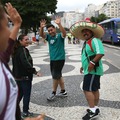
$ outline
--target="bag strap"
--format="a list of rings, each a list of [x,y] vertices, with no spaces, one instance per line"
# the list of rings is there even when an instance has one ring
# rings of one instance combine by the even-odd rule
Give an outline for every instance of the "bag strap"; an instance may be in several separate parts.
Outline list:
[[[87,42],[85,41],[82,49],[82,53],[84,48],[85,55],[87,58],[88,64],[90,61],[90,59],[86,51],[86,46]],[[96,73],[96,66],[94,66],[94,69]],[[90,49],[92,47],[91,45]],[[94,52],[93,50],[92,52]]]
[[[4,118],[6,111],[9,100],[10,92],[10,85],[9,80],[6,73],[5,72],[5,71],[2,64],[1,63],[3,73],[5,77],[6,89],[6,100],[5,105],[2,112],[1,112],[0,116],[0,120],[4,120]]]
[[[94,38],[91,39],[86,42],[90,47],[91,51],[94,52],[92,45],[92,39]]]

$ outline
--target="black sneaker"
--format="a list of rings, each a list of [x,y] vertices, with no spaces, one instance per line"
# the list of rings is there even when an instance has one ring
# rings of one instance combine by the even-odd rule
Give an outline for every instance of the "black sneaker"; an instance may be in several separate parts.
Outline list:
[[[32,113],[28,111],[29,112],[23,112],[22,114],[22,118],[28,117],[32,117],[33,115],[33,113]]]
[[[96,114],[100,115],[98,114],[100,114],[100,109],[98,107],[96,110]],[[90,109],[85,110],[88,112],[89,110]]]
[[[66,92],[61,92],[56,95],[58,97],[67,97],[67,92],[65,91]]]
[[[86,120],[90,120],[97,117],[98,116],[98,112],[97,110],[94,114],[91,110],[87,109],[87,114],[81,119]]]
[[[100,109],[98,107],[96,110],[96,114],[100,115],[98,114],[100,114]]]

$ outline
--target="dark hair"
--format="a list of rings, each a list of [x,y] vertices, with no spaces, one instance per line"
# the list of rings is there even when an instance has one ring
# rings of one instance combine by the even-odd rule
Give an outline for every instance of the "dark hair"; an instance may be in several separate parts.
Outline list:
[[[49,24],[46,26],[47,30],[50,26],[51,27],[55,28],[55,26],[51,24]]]
[[[18,41],[22,41],[23,39],[26,35],[25,34],[21,34],[20,36],[19,34]]]
[[[5,11],[1,3],[0,4],[0,27],[1,25],[1,21],[4,17]]]
[[[13,57],[16,53],[16,49],[17,50],[19,46],[21,46],[20,40],[21,42],[26,35],[25,34],[21,34],[21,36],[20,34],[17,40],[16,39],[13,50],[12,55]]]

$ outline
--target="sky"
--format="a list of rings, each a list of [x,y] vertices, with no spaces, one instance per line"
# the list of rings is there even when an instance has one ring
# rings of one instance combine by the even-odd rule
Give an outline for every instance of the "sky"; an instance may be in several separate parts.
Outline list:
[[[100,5],[110,0],[58,0],[56,12],[65,11],[74,11],[78,9],[81,11],[79,12],[84,12],[84,11],[88,4],[92,4],[91,3],[96,5]]]

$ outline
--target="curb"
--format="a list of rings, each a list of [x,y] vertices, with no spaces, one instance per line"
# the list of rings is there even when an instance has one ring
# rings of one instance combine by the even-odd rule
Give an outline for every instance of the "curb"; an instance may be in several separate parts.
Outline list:
[[[120,50],[120,46],[115,46],[104,44],[103,45],[110,48],[111,48]]]

